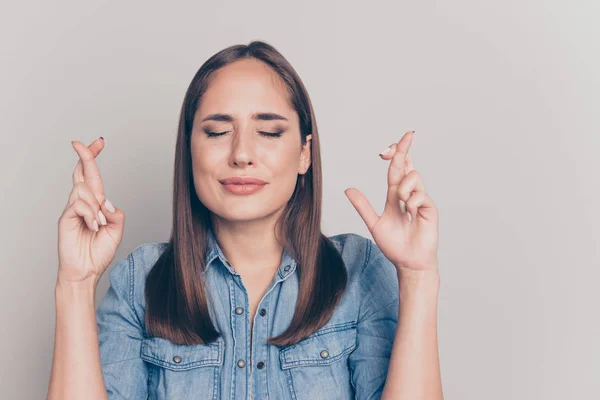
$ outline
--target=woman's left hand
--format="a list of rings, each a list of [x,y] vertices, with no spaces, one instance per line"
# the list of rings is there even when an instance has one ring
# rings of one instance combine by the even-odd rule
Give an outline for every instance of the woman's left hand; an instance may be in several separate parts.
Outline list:
[[[437,249],[438,245],[438,210],[432,200],[427,194],[425,186],[408,153],[411,144],[414,131],[410,131],[405,134],[398,143],[390,145],[391,150],[380,156],[386,160],[391,160],[388,171],[388,186],[387,197],[383,214],[379,217],[364,195],[355,188],[349,188],[344,192],[367,226],[375,242],[385,256],[396,266],[398,273],[421,276],[430,272],[436,274],[438,273]],[[403,211],[401,201],[405,203],[406,212]]]

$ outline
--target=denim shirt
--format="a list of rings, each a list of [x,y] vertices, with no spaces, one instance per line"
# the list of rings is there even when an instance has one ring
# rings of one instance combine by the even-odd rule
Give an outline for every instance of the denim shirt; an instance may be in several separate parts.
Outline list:
[[[346,233],[329,236],[342,256],[348,272],[346,291],[331,318],[324,326],[297,344],[281,348],[267,343],[267,339],[283,332],[290,322],[294,313],[299,281],[295,261],[284,248],[279,268],[258,306],[253,325],[252,344],[250,333],[249,298],[241,277],[227,260],[211,231],[204,275],[209,298],[209,313],[221,336],[215,343],[194,345],[179,345],[158,337],[149,337],[146,333],[144,319],[145,308],[144,285],[148,273],[168,244],[164,242],[145,243],[136,248],[126,257],[117,261],[109,274],[110,286],[96,311],[102,371],[109,399],[233,399],[273,400],[288,399],[380,399],[385,382],[398,319],[399,289],[396,269],[372,240],[354,233]]]

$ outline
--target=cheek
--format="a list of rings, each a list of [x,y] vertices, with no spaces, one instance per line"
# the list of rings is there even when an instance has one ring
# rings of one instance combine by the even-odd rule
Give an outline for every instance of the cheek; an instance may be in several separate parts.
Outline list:
[[[269,169],[275,174],[281,174],[288,175],[297,173],[300,155],[296,148],[289,146],[276,149],[272,149],[263,153],[263,163],[269,166]]]
[[[214,181],[218,175],[216,169],[218,165],[220,165],[218,160],[214,153],[198,149],[193,149],[192,156],[191,156],[193,180],[197,194],[203,201],[202,197],[207,196],[213,196],[209,194],[214,191]]]
[[[194,144],[194,141],[192,139],[191,148],[191,154],[192,166],[194,171],[211,172],[211,169],[214,169],[219,164],[219,160],[222,158],[221,153],[223,152],[213,146],[209,146],[207,143],[201,142]]]
[[[207,168],[208,166],[205,158],[201,157],[192,156],[192,172],[194,177],[194,181],[198,182],[206,177],[206,176],[208,172]]]
[[[287,155],[270,159],[269,169],[272,171],[273,181],[276,185],[276,191],[273,199],[277,198],[277,202],[283,201],[287,201],[292,194],[297,183],[298,177],[299,156],[297,152],[289,151]]]

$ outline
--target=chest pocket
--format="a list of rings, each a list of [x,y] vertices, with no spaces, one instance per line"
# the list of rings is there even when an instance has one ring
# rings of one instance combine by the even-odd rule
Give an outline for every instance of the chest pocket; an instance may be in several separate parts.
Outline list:
[[[357,329],[355,322],[347,322],[321,329],[294,345],[280,349],[280,367],[287,373],[291,398],[300,400],[307,399],[347,399],[352,398],[353,394],[350,381],[350,373],[347,362],[349,354],[356,348]]]
[[[185,345],[175,344],[166,339],[157,337],[143,339],[141,347],[141,358],[147,363],[149,370],[149,378],[148,385],[149,399],[173,399],[196,398],[201,394],[207,399],[219,399],[219,379],[221,367],[223,363],[224,343],[222,336],[214,342],[207,344]]]

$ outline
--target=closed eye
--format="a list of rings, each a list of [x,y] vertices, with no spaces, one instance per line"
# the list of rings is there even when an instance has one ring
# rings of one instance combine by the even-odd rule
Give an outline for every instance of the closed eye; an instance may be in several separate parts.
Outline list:
[[[272,132],[259,131],[260,134],[267,137],[280,137],[284,131]],[[209,138],[218,137],[223,135],[229,131],[219,132],[205,131],[205,132]]]

